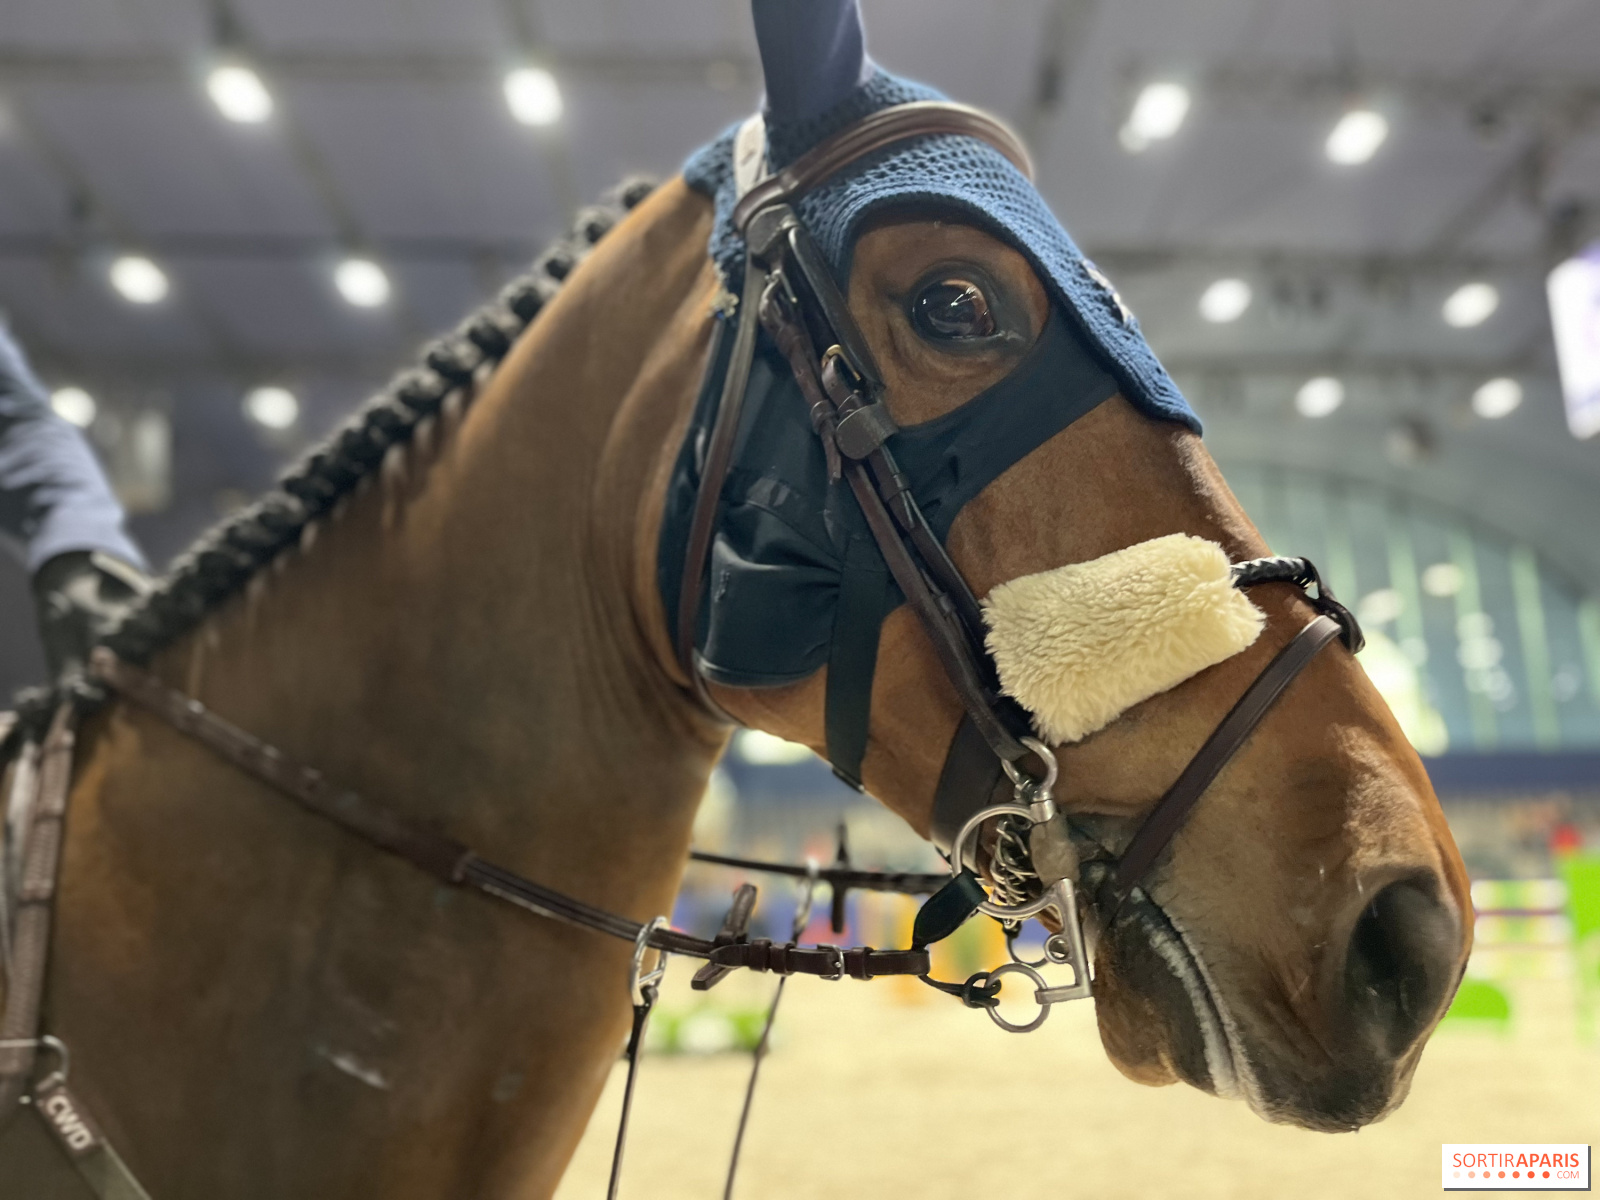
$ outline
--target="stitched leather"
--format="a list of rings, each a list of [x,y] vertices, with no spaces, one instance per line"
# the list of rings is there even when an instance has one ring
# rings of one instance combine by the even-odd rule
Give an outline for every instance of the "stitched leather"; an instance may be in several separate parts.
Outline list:
[[[942,101],[917,101],[877,110],[824,141],[780,171],[761,180],[744,192],[734,209],[733,223],[741,232],[757,210],[802,194],[857,160],[898,142],[929,135],[956,135],[973,137],[985,142],[1007,158],[1026,176],[1032,179],[1032,163],[1025,147],[1011,130],[990,115],[966,105]]]
[[[1122,856],[1108,886],[1113,898],[1119,905],[1144,876],[1178,831],[1203,794],[1288,687],[1327,644],[1341,636],[1342,626],[1332,617],[1318,616],[1296,635],[1257,678],[1214,731],[1145,820]]]

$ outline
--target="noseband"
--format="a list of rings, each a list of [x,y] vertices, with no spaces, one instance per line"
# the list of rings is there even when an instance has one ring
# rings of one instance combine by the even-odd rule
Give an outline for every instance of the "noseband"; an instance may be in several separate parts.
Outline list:
[[[1031,737],[1028,714],[1001,691],[995,667],[984,646],[984,623],[978,599],[926,520],[887,440],[899,430],[884,402],[885,383],[817,242],[797,214],[793,202],[865,156],[912,138],[948,134],[978,138],[1031,176],[1027,153],[1007,127],[980,111],[959,104],[925,101],[884,108],[849,126],[777,173],[766,173],[765,127],[758,113],[736,135],[733,154],[737,195],[732,222],[746,243],[745,265],[735,329],[692,510],[677,605],[676,648],[679,662],[705,707],[731,721],[710,695],[696,643],[711,548],[761,329],[783,354],[802,394],[832,478],[846,480],[895,584],[915,612],[964,710],[935,794],[933,834],[962,868],[964,830],[989,808],[1005,774],[1017,784],[1019,802],[1035,796],[1055,765],[1048,750]],[[1300,672],[1337,636],[1354,652],[1363,644],[1359,626],[1303,558],[1264,558],[1234,565],[1235,586],[1287,581],[1301,587],[1319,614],[1269,663],[1150,813],[1123,852],[1101,898],[1120,905],[1141,881],[1217,775]],[[859,788],[859,754],[840,754],[844,742],[865,746],[865,700],[850,706],[829,665],[825,718],[829,756],[841,778]],[[1035,823],[1050,820],[1054,805],[1031,815]]]

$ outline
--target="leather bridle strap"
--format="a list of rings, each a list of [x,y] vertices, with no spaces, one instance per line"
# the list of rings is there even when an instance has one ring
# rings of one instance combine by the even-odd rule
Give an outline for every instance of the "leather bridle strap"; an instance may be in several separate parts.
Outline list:
[[[915,137],[938,135],[971,136],[992,146],[1031,180],[1033,168],[1026,148],[1011,130],[987,113],[969,106],[946,101],[920,101],[896,105],[873,112],[810,150],[788,166],[755,184],[740,197],[732,213],[734,226],[743,231],[754,212],[776,203],[789,201],[824,182],[845,167],[881,149]]]
[[[1196,803],[1289,686],[1325,646],[1342,635],[1341,623],[1328,616],[1318,616],[1292,639],[1267,666],[1190,761],[1176,781],[1149,814],[1120,858],[1106,888],[1112,901],[1119,906],[1136,887],[1185,822]]]
[[[758,178],[763,142],[759,117],[747,122],[735,139],[736,176],[741,190],[733,220],[748,246],[737,324],[691,516],[674,634],[679,662],[706,710],[724,717],[707,690],[696,655],[699,616],[719,505],[742,412],[759,321],[784,352],[804,393],[831,465],[853,490],[890,574],[920,619],[969,717],[995,755],[1012,762],[1027,754],[1018,737],[1027,725],[1018,708],[1000,696],[983,648],[977,601],[925,521],[883,440],[895,429],[878,399],[882,381],[828,266],[788,203],[864,156],[906,140],[932,135],[970,136],[988,143],[1026,174],[1031,168],[1025,151],[1013,133],[992,117],[963,105],[931,101],[892,106],[857,121],[774,175]],[[854,728],[844,755],[829,747],[837,772],[857,787],[864,732]],[[808,314],[837,344],[812,342]]]
[[[347,832],[405,860],[444,883],[470,888],[528,912],[623,940],[733,968],[837,978],[867,979],[885,975],[923,975],[930,969],[927,950],[881,950],[869,947],[784,946],[763,942],[708,940],[665,926],[652,928],[552,889],[478,856],[469,848],[384,805],[333,784],[321,774],[210,711],[203,705],[101,646],[91,656],[91,677],[209,748],[231,764]]]

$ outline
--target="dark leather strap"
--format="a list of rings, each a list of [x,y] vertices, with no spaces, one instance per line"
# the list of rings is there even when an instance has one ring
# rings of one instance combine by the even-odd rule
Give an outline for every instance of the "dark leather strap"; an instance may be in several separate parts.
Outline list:
[[[752,365],[759,322],[759,299],[767,278],[749,254],[735,332],[724,377],[722,392],[708,443],[688,535],[678,606],[678,624],[675,639],[679,662],[702,703],[713,712],[721,712],[712,701],[695,658],[697,627],[706,568],[722,491],[727,476]]]
[[[19,882],[10,968],[6,983],[4,1011],[0,1018],[0,1125],[9,1118],[30,1087],[37,1054],[52,921],[71,776],[77,714],[70,699],[57,708],[43,742],[36,782],[37,792],[27,838],[27,845]]]
[[[96,679],[203,744],[243,771],[300,803],[306,809],[370,843],[399,856],[446,883],[467,887],[535,914],[634,943],[646,932],[642,924],[542,885],[476,855],[470,849],[352,791],[334,788],[317,772],[209,711],[206,707],[101,647],[92,655],[91,668]],[[841,954],[845,973],[861,979],[890,974],[924,974],[927,969],[925,952],[780,946],[776,952],[749,951],[744,944],[724,945],[665,926],[648,931],[645,945],[731,967],[745,966],[744,956],[763,964],[758,969],[838,978]],[[70,772],[70,742],[64,769]]]
[[[884,599],[891,583],[875,542],[859,538],[849,544],[843,565],[830,641],[826,680],[824,720],[827,756],[835,774],[858,791],[862,786],[861,768],[868,741],[872,687],[878,651]]]
[[[885,975],[920,975],[929,972],[929,953],[926,949],[880,950],[869,947],[842,948],[775,943],[764,937],[713,948],[708,956],[711,963],[718,966],[742,968],[781,975],[804,974],[835,978],[849,977],[864,980]]]
[[[804,154],[784,169],[756,183],[736,204],[733,214],[734,227],[742,231],[754,212],[773,203],[785,202],[817,186],[853,162],[893,144],[918,137],[936,135],[968,136],[986,142],[1013,163],[1026,176],[1032,179],[1032,164],[1026,149],[1012,131],[989,114],[968,106],[946,101],[920,101],[885,108],[864,117]]]
[[[993,804],[1004,802],[1004,798],[995,798],[1006,780],[1001,762],[970,718],[964,714],[949,748],[936,789],[932,811],[930,837],[940,849],[949,850],[960,829],[974,813]]]
[[[1311,560],[1303,557],[1269,556],[1234,564],[1231,571],[1236,586],[1244,587],[1271,582],[1290,582],[1301,588],[1307,599],[1318,612],[1339,622],[1346,647],[1353,653],[1358,653],[1365,647],[1364,635],[1354,614],[1338,600]]]
[[[446,882],[462,883],[471,853],[465,846],[403,818],[393,810],[330,783],[315,769],[298,764],[275,748],[217,716],[200,704],[102,648],[94,653],[93,664],[98,677],[133,702],[157,714],[181,732],[201,741],[229,762],[299,802],[303,806]]]
[[[1342,625],[1328,616],[1318,616],[1295,636],[1256,679],[1192,759],[1145,820],[1120,859],[1119,864],[1108,885],[1112,899],[1119,905],[1142,879],[1188,817],[1197,802],[1287,688],[1323,647],[1342,635]]]

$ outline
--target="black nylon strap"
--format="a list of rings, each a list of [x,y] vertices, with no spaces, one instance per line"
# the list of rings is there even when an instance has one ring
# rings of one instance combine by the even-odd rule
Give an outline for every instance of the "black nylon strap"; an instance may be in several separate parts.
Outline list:
[[[1005,779],[1003,766],[985,738],[968,716],[964,714],[949,749],[937,786],[933,804],[930,836],[936,845],[948,850],[962,826],[972,814],[1000,800],[994,798]]]
[[[861,769],[869,734],[871,696],[881,629],[881,615],[890,579],[874,541],[854,538],[848,547],[843,567],[829,651],[825,698],[825,729],[827,756],[837,776],[856,790],[862,790]]]

